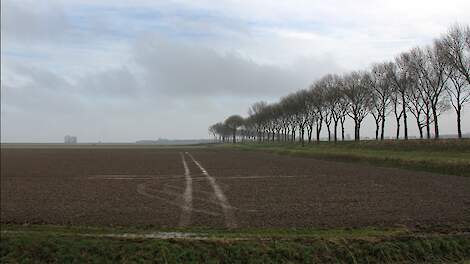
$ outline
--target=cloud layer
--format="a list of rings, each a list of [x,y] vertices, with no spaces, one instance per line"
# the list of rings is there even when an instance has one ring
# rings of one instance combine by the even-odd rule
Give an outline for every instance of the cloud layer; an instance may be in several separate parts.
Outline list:
[[[76,134],[81,141],[134,141],[139,139],[163,137],[172,138],[208,138],[207,126],[233,113],[244,114],[251,103],[261,100],[274,101],[282,95],[308,86],[312,81],[326,73],[342,72],[367,67],[370,63],[390,59],[399,52],[415,46],[428,44],[454,22],[470,24],[470,17],[464,11],[470,9],[468,1],[456,0],[448,1],[444,4],[440,1],[305,1],[285,2],[259,1],[241,2],[235,1],[98,1],[85,0],[73,1],[60,1],[4,0],[2,4],[1,97],[2,141],[60,141],[65,134]],[[447,133],[452,133],[453,115],[448,115],[443,122],[450,124]]]

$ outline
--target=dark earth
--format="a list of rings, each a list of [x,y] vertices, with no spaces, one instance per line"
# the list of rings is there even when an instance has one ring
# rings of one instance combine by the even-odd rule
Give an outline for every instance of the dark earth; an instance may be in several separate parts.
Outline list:
[[[107,149],[87,148],[65,149],[29,149],[1,148],[1,223],[23,224],[28,223],[106,226],[205,227],[263,227],[267,228],[344,227],[378,226],[383,227],[430,225],[470,225],[470,178],[364,165],[285,156],[260,152],[239,151],[215,148],[179,148]],[[186,178],[184,161],[190,173]],[[187,186],[189,180],[191,187],[189,193]]]

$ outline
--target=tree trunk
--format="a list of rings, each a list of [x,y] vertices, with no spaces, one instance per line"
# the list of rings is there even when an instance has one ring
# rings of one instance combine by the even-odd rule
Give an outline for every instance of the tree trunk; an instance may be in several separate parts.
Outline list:
[[[385,119],[385,113],[383,113],[382,117],[381,128],[381,132],[380,139],[383,140],[384,140],[384,133],[385,121],[386,117]]]
[[[320,141],[320,135],[322,126],[320,122],[317,122],[316,127],[316,142],[319,143]]]
[[[461,105],[458,105],[456,113],[457,115],[457,122],[458,138],[461,139],[462,139],[461,121]]]
[[[345,139],[345,131],[344,127],[345,119],[344,117],[342,120],[341,118],[341,129],[342,141],[346,140]]]
[[[433,116],[434,120],[434,125],[435,139],[439,139],[439,129],[437,115],[437,111],[436,107],[432,107]]]
[[[400,132],[400,118],[397,118],[396,120],[397,124],[396,133],[396,140],[400,139],[399,138]]]
[[[310,124],[307,126],[308,142],[309,143],[311,143],[313,131],[313,126],[314,125]]]
[[[358,129],[357,120],[354,120],[355,123],[354,128],[354,140],[357,141],[358,141]]]
[[[335,120],[334,123],[334,141],[336,144],[337,140],[337,132],[338,120]]]
[[[378,119],[376,119],[376,126],[375,137],[377,141],[379,138],[380,122],[380,120]]]
[[[429,107],[430,106],[426,105],[426,125],[427,139],[430,139],[431,135],[430,137],[430,114]]]
[[[402,109],[403,113],[404,131],[404,139],[407,140],[408,140],[408,130],[407,121],[406,106],[405,95],[406,94],[402,93]]]
[[[332,141],[331,140],[331,132],[330,127],[331,123],[329,124],[327,124],[328,136],[328,142]]]
[[[357,141],[360,141],[360,130],[361,124],[362,123],[358,122],[357,129]]]

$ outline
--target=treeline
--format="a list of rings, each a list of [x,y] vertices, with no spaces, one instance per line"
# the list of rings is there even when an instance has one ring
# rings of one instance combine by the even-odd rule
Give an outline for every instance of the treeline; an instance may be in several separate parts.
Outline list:
[[[355,71],[345,74],[329,74],[316,81],[309,87],[283,97],[276,103],[257,102],[250,107],[247,119],[237,115],[230,116],[223,122],[216,123],[208,128],[217,140],[236,142],[236,138],[254,141],[298,141],[302,143],[320,140],[320,132],[326,128],[329,141],[345,140],[345,120],[350,117],[354,123],[354,140],[360,140],[361,125],[366,116],[371,115],[375,122],[375,140],[383,140],[386,121],[390,117],[397,123],[395,138],[399,139],[402,126],[404,135],[401,137],[407,141],[409,126],[413,123],[418,129],[420,138],[439,138],[439,117],[444,111],[454,110],[457,116],[456,125],[458,137],[462,139],[461,120],[463,108],[470,100],[470,26],[453,25],[446,34],[435,40],[432,45],[414,48],[395,57],[393,61],[373,64],[368,70]]]

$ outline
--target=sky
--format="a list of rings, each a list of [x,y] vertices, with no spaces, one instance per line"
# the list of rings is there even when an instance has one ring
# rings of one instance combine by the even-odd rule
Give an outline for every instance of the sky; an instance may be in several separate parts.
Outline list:
[[[249,105],[260,100],[274,102],[288,93],[305,88],[325,74],[367,69],[372,63],[392,60],[396,55],[413,47],[429,45],[455,23],[470,24],[470,0],[426,1],[422,0],[410,1],[345,0],[319,1],[267,1],[263,0],[241,1],[187,1],[77,0],[73,1],[1,0],[1,142],[61,142],[66,134],[77,136],[80,142],[133,142],[137,140],[162,138],[179,139],[209,138],[207,127],[233,114],[247,115]],[[441,134],[456,134],[455,115],[450,111],[441,116]],[[362,128],[362,136],[373,136],[375,130],[370,117]],[[463,117],[463,131],[470,133],[470,108],[466,107]],[[393,136],[395,124],[390,115],[387,125],[387,135]],[[414,119],[409,118],[410,134],[416,134]],[[346,133],[354,134],[349,120]]]

